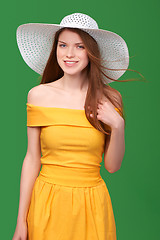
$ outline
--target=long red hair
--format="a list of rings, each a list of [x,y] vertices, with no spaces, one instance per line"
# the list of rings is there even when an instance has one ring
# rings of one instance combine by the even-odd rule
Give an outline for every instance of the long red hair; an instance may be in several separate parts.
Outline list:
[[[109,135],[111,134],[111,130],[109,126],[104,125],[104,123],[97,119],[97,105],[100,100],[105,96],[115,107],[119,109],[121,116],[125,119],[123,107],[123,103],[121,95],[117,90],[109,86],[105,81],[105,77],[114,81],[124,81],[122,80],[116,80],[106,75],[103,71],[102,58],[101,60],[100,51],[98,45],[95,39],[86,32],[80,29],[76,28],[62,28],[56,32],[54,39],[52,48],[46,65],[44,70],[40,84],[43,84],[55,81],[62,77],[64,74],[57,61],[56,52],[59,37],[60,33],[66,29],[69,29],[70,31],[78,33],[82,40],[89,57],[89,63],[85,70],[87,74],[89,80],[88,85],[88,89],[85,102],[85,113],[88,120],[94,127],[103,133]],[[137,79],[131,79],[129,80],[123,80],[126,81],[133,81]],[[94,117],[90,117],[90,113],[92,113]],[[124,70],[130,70],[129,68]]]

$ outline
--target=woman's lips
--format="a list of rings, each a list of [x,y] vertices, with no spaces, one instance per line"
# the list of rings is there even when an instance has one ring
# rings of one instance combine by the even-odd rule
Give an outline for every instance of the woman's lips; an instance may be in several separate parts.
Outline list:
[[[71,67],[71,66],[75,66],[77,62],[78,64],[78,61],[77,61],[64,61],[65,65]]]

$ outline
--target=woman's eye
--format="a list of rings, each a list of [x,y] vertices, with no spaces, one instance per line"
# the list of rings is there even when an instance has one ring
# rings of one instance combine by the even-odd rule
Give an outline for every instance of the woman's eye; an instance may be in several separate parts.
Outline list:
[[[61,44],[58,46],[63,46],[61,47],[65,46],[65,44]]]
[[[83,48],[85,47],[81,45],[82,46],[78,46],[78,47]]]
[[[65,44],[59,44],[60,47],[65,47],[67,45]],[[84,46],[81,45],[81,47],[79,44],[78,48],[80,48],[84,49]]]

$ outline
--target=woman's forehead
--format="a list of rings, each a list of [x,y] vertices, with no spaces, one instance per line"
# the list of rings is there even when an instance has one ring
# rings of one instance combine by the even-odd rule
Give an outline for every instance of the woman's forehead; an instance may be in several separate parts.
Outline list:
[[[78,41],[75,43],[79,44],[77,43],[82,43],[82,40],[78,33],[70,31],[70,30],[67,29],[65,30],[64,31],[60,33],[58,40],[61,41],[67,42],[65,41],[69,42],[67,41],[72,42]]]

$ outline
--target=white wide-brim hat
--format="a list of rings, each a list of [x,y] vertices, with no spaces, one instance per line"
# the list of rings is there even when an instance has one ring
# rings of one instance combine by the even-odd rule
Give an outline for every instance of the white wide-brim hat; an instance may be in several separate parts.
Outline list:
[[[98,25],[94,19],[89,16],[85,14],[79,13],[74,13],[64,17],[60,24],[29,23],[20,25],[17,29],[16,35],[18,47],[22,56],[24,60],[30,68],[39,74],[42,75],[49,57],[52,47],[56,31],[64,27],[79,28],[88,33],[97,41],[100,51],[101,57],[104,61],[103,62],[103,66],[112,69],[124,69],[117,71],[103,69],[104,73],[105,73],[111,78],[116,80],[122,76],[128,67],[129,63],[129,54],[127,45],[123,38],[116,33],[98,28]],[[113,81],[105,77],[105,81],[108,83],[113,82]]]

